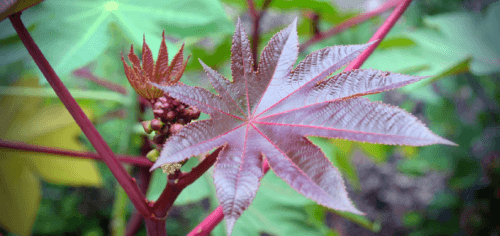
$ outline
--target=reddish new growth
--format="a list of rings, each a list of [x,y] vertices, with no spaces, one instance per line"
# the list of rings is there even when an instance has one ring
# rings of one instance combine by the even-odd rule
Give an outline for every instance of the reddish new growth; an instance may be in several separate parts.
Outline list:
[[[183,45],[173,59],[170,66],[168,62],[168,55],[164,31],[158,55],[158,59],[155,64],[151,51],[144,38],[142,53],[142,66],[138,57],[133,51],[132,45],[128,57],[132,63],[132,67],[128,66],[122,54],[122,63],[123,61],[126,76],[130,83],[137,93],[150,101],[153,107],[154,119],[150,121],[146,121],[142,122],[144,129],[147,133],[155,132],[156,134],[151,142],[156,145],[156,149],[147,154],[149,159],[154,162],[166,139],[172,134],[178,133],[183,127],[194,119],[198,119],[200,112],[196,107],[190,106],[175,99],[169,96],[159,89],[150,84],[153,83],[169,86],[177,84],[184,72],[189,58],[183,63]],[[164,171],[169,174],[181,167],[179,163],[174,165],[163,165]],[[175,166],[175,168],[170,167]]]
[[[275,35],[263,50],[257,72],[253,66],[252,52],[246,34],[238,21],[231,50],[232,82],[202,63],[217,95],[202,88],[182,85],[166,86],[156,85],[174,98],[193,106],[210,115],[211,119],[190,123],[166,141],[160,157],[152,169],[167,163],[176,163],[218,147],[223,147],[217,159],[213,175],[217,193],[226,220],[228,235],[232,232],[235,222],[254,199],[263,175],[262,163],[265,156],[274,173],[298,192],[322,205],[339,210],[362,214],[349,200],[341,175],[320,149],[308,140],[306,136],[317,136],[383,144],[420,146],[438,143],[452,145],[455,144],[434,134],[415,117],[401,109],[370,101],[362,96],[397,88],[425,78],[369,69],[347,71],[336,75],[331,75],[355,58],[371,44],[328,47],[312,53],[293,69],[298,53],[298,39],[295,22]]]
[[[175,84],[179,81],[186,67],[189,56],[183,64],[183,52],[184,44],[174,57],[170,65],[168,63],[168,55],[164,31],[162,35],[163,38],[159,50],[157,63],[155,63],[153,59],[152,53],[144,38],[142,53],[142,67],[138,57],[133,50],[133,44],[131,47],[128,57],[132,64],[132,67],[128,66],[122,54],[122,63],[123,61],[126,76],[132,86],[138,94],[147,99],[154,99],[163,96],[163,91],[151,85],[150,82],[167,86]]]

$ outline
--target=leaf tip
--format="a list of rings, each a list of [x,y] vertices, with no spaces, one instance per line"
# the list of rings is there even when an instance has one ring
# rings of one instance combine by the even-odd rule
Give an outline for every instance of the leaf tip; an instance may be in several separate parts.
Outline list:
[[[226,219],[225,217],[226,223],[226,225],[227,235],[230,236],[234,228],[234,227],[236,220],[234,217],[227,217]]]
[[[292,26],[293,24],[296,28],[297,23],[297,19],[299,18],[295,17],[291,24]]]
[[[451,141],[446,139],[439,136],[438,135],[439,139],[438,143],[441,144],[452,146],[459,146],[459,145]]]

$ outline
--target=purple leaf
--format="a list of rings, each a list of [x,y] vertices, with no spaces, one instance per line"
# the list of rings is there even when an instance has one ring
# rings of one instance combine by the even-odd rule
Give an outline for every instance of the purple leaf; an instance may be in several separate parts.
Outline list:
[[[236,145],[227,145],[219,155],[215,168],[213,177],[216,188],[217,196],[223,209],[225,219],[226,219],[228,233],[230,235],[235,222],[243,212],[250,205],[256,194],[259,186],[260,180],[263,176],[262,163],[262,158],[260,150],[254,147],[260,145],[258,136],[261,135],[249,126],[239,129],[240,136],[239,139],[244,140]]]
[[[219,155],[214,173],[217,196],[223,208],[229,235],[235,222],[252,201],[257,191],[262,173],[262,157],[266,157],[274,172],[298,192],[322,205],[338,210],[362,214],[349,200],[341,175],[325,156],[323,152],[305,137],[312,136],[347,139],[356,141],[387,144],[420,146],[440,143],[452,145],[455,144],[434,134],[415,117],[401,109],[368,100],[360,96],[397,88],[425,78],[369,69],[344,72],[337,75],[331,75],[356,57],[371,44],[329,47],[312,53],[293,70],[298,51],[298,39],[295,22],[274,36],[263,51],[257,73],[253,69],[251,51],[247,37],[238,20],[232,47],[231,64],[233,83],[200,61],[217,93],[212,93],[202,88],[181,85],[173,86],[156,86],[184,103],[195,106],[212,117],[210,119],[189,124],[178,133],[167,140],[159,159],[152,168],[156,168],[163,164],[181,161],[217,147],[225,146]]]

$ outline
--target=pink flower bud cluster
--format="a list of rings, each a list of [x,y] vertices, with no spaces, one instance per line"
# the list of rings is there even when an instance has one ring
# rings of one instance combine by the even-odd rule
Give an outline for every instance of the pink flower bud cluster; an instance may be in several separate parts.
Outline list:
[[[189,123],[193,120],[198,119],[200,115],[200,110],[197,108],[183,103],[165,94],[165,95],[156,99],[151,99],[155,119],[149,121],[143,122],[144,129],[148,133],[155,131],[156,134],[152,140],[160,149],[166,140],[170,135],[178,133],[183,127],[185,125]]]

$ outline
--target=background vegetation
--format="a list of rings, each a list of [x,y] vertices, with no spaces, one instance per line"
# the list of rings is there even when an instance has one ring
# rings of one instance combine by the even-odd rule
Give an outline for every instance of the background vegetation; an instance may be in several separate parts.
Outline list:
[[[419,83],[397,90],[370,97],[405,109],[423,120],[435,133],[461,145],[457,147],[438,145],[417,148],[353,143],[341,140],[312,139],[342,171],[355,204],[368,215],[362,217],[329,210],[301,196],[271,173],[264,178],[256,199],[235,225],[234,235],[349,235],[498,235],[500,231],[499,219],[500,191],[500,151],[498,147],[500,132],[500,42],[500,3],[488,0],[415,0],[398,23],[363,67],[431,77]],[[144,145],[139,117],[139,101],[126,80],[119,54],[128,51],[131,43],[139,51],[144,36],[156,57],[163,29],[167,35],[169,52],[172,56],[185,42],[185,55],[192,54],[182,81],[187,84],[210,88],[197,58],[230,78],[229,62],[231,39],[236,18],[240,16],[248,34],[252,32],[252,19],[247,10],[247,2],[238,0],[140,1],[63,1],[47,0],[24,11],[22,17],[32,36],[72,94],[86,111],[114,152],[119,154],[140,155]],[[95,161],[0,148],[0,233],[28,235],[121,235],[125,230],[127,220],[134,210],[105,165]],[[74,150],[95,151],[62,106],[33,62],[7,19],[0,23],[0,139]],[[340,9],[330,1],[311,0],[289,1],[256,1],[256,9],[267,8],[261,19],[261,42],[267,42],[269,38],[297,17],[301,43],[362,12]],[[209,171],[180,195],[166,225],[170,235],[185,235],[218,205]],[[312,51],[332,45],[366,43],[387,15],[385,13],[310,46],[299,55],[299,61]],[[164,173],[154,171],[147,196],[151,200],[157,199],[166,183]],[[225,229],[220,224],[211,235],[225,235]],[[196,165],[197,160],[193,157],[183,169]],[[140,174],[142,169],[129,167],[131,173]],[[146,109],[145,116],[152,116],[152,112]],[[265,45],[259,44],[259,53]],[[144,229],[138,234],[145,235]]]

